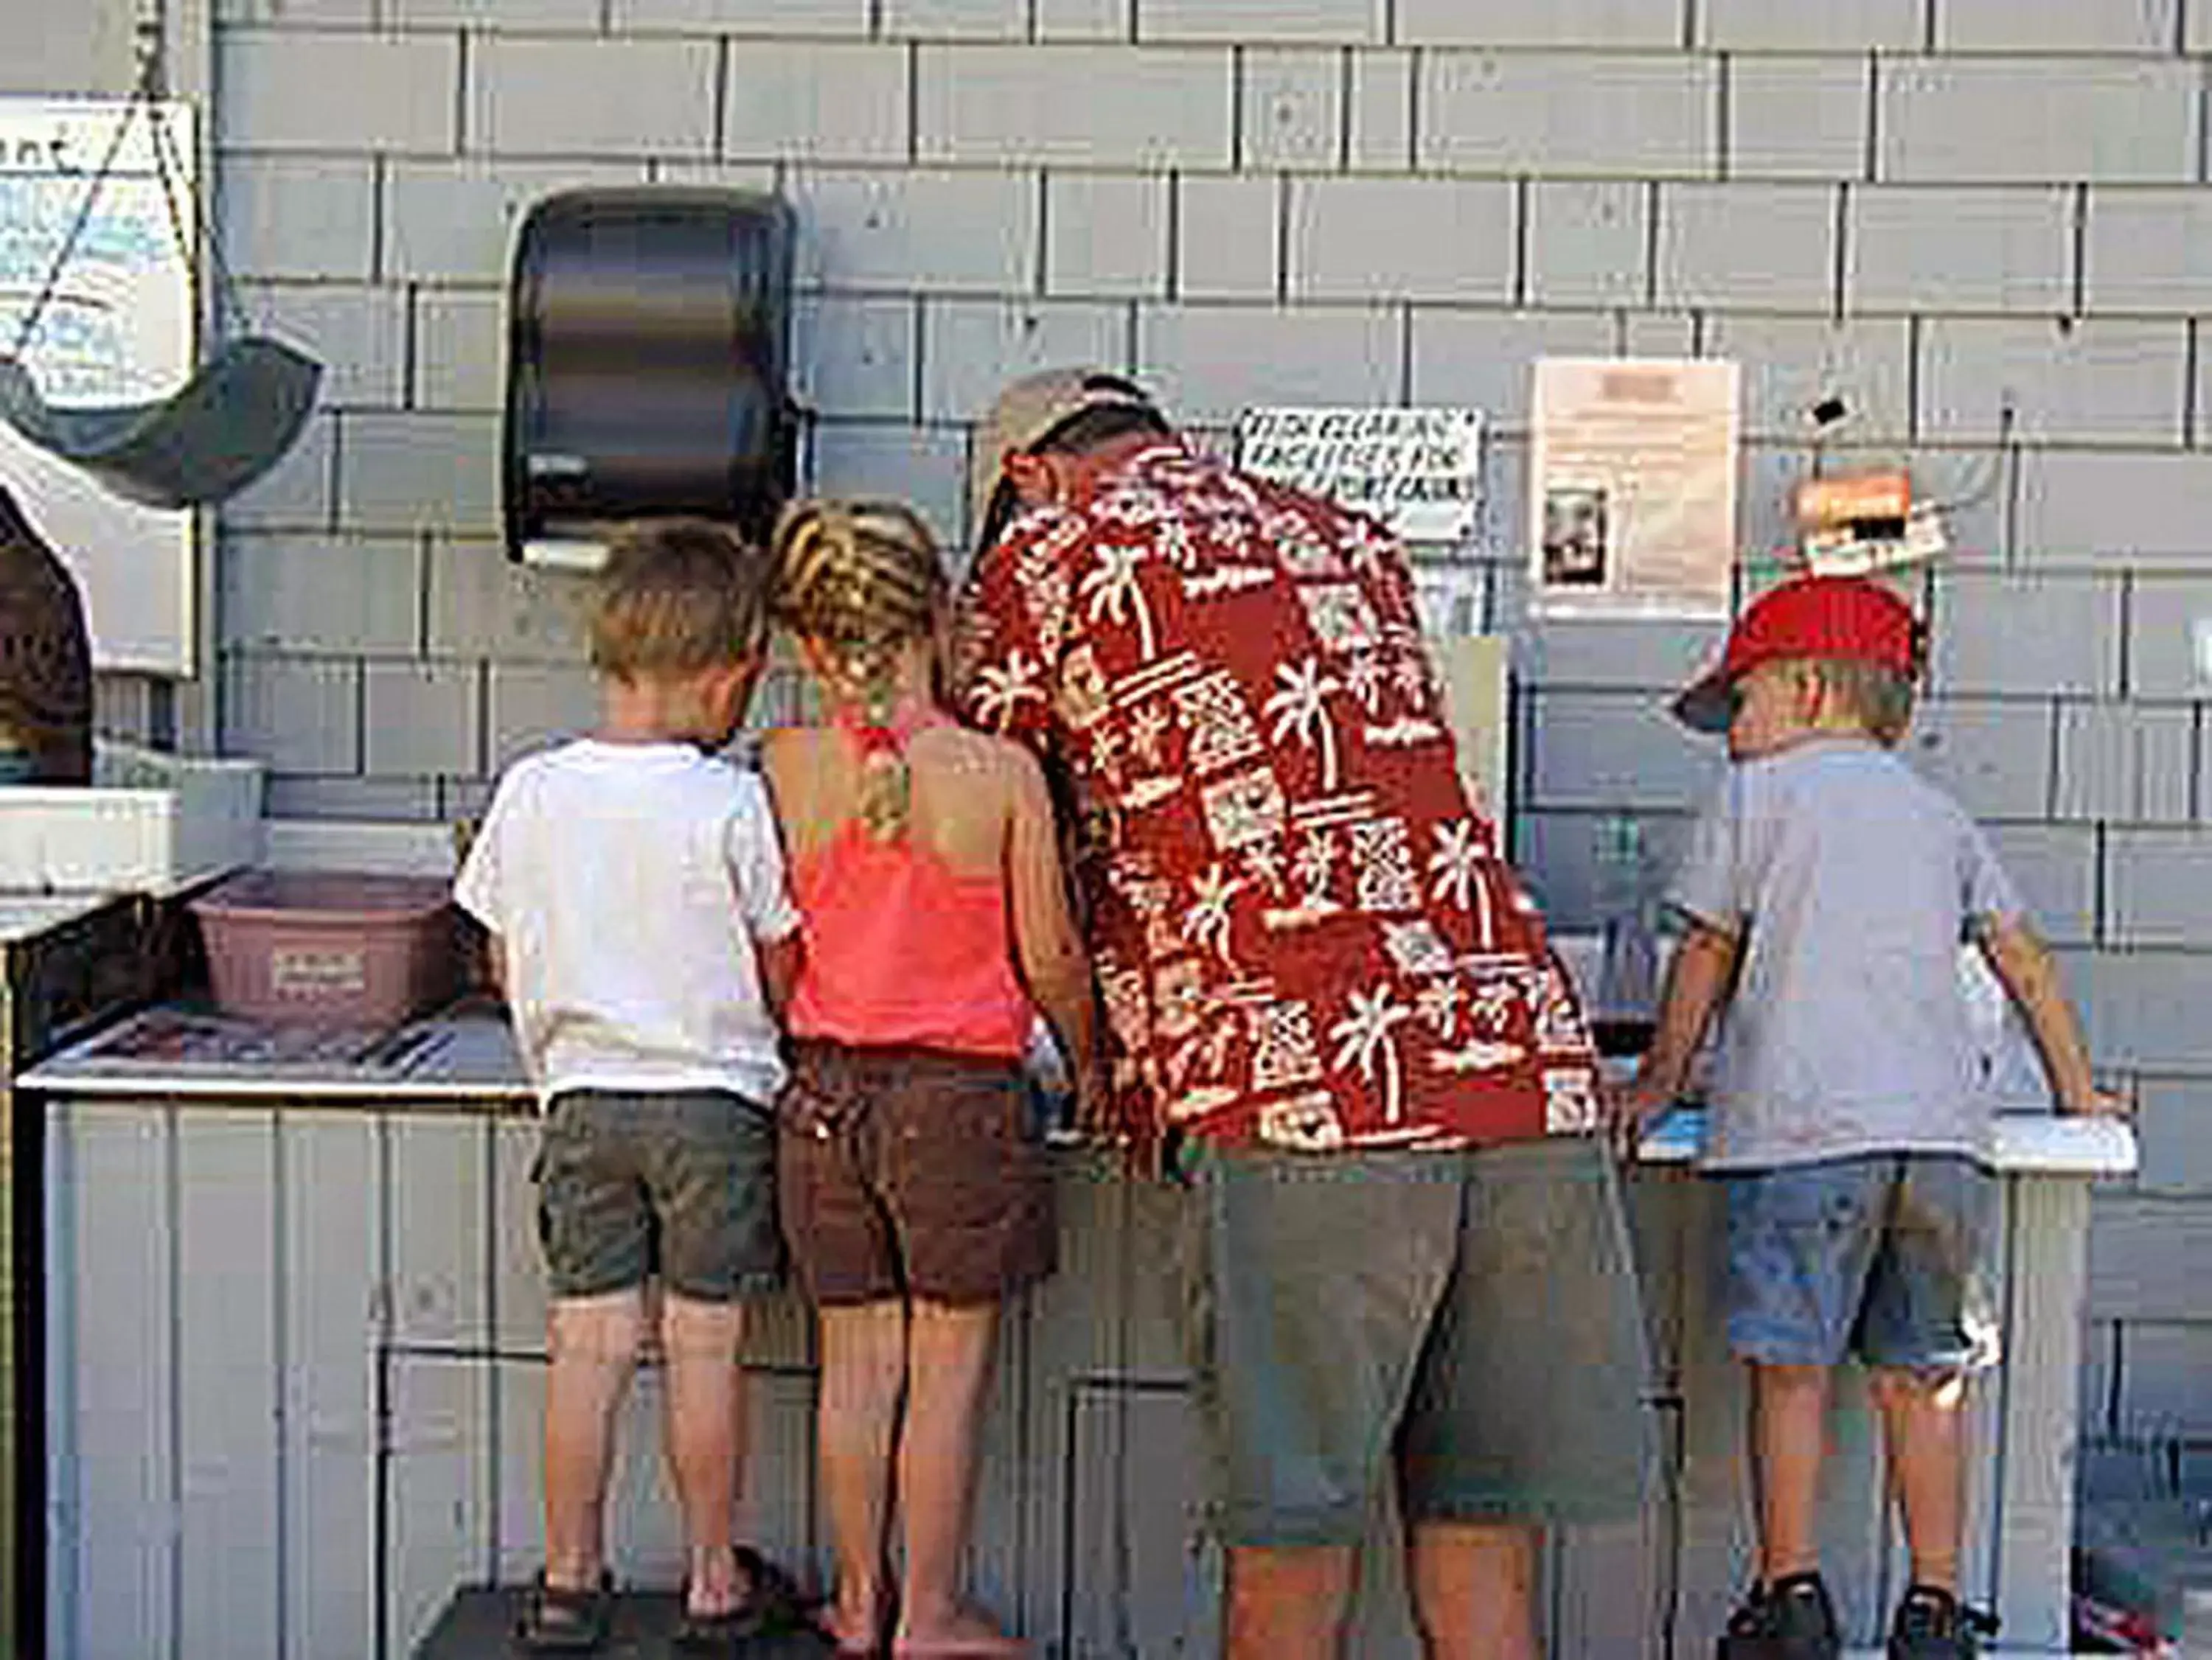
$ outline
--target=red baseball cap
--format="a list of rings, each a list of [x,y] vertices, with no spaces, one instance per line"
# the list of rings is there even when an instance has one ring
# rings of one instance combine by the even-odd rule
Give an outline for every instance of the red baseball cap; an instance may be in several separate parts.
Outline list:
[[[1767,591],[1746,609],[1731,630],[1722,661],[1679,695],[1672,706],[1676,718],[1698,731],[1725,732],[1733,713],[1730,691],[1735,681],[1764,663],[1779,660],[1813,658],[1863,661],[1887,668],[1910,680],[1917,676],[1921,649],[1920,627],[1909,606],[1887,586],[1859,576],[1808,576],[1794,579]]]

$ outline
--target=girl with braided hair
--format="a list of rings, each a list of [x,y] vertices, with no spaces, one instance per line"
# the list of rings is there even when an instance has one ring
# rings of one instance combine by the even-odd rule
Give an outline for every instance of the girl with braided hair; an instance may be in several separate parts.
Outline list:
[[[1036,1015],[1048,1021],[1076,1076],[1079,1106],[1092,1097],[1093,1010],[1090,969],[1071,915],[1045,782],[1027,751],[957,724],[939,699],[951,597],[934,541],[913,512],[894,504],[808,502],[787,509],[775,536],[774,606],[820,693],[821,724],[772,732],[762,754],[787,848],[805,949],[789,1014],[793,1074],[778,1116],[781,1215],[799,1277],[820,1310],[822,1476],[833,1535],[838,1581],[823,1622],[842,1653],[912,1657],[1016,1655],[1026,1651],[963,1600],[959,1589],[981,1412],[1004,1299],[1051,1270],[1054,1245],[1048,1174],[1030,1129],[1021,1064]],[[895,1590],[889,1565],[892,1492],[896,1493],[904,1575]]]

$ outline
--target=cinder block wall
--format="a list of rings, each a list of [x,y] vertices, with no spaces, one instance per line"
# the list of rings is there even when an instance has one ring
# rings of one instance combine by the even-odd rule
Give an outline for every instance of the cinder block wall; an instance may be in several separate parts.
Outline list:
[[[1673,730],[1656,702],[1714,643],[1706,629],[1530,626],[1519,570],[1528,363],[1543,352],[1729,354],[1745,364],[1744,548],[1778,545],[1786,484],[1807,466],[1805,406],[1832,389],[1852,403],[1851,441],[1911,465],[1924,494],[1956,497],[1957,555],[1928,583],[1941,649],[1911,753],[1989,823],[2063,955],[2103,1064],[2142,1087],[2145,1172],[2100,1213],[2091,1429],[2212,1434],[2212,845],[2194,620],[2212,615],[2212,485],[2199,311],[2212,313],[2212,190],[2206,152],[2212,0],[222,0],[216,9],[215,124],[223,245],[265,316],[315,344],[335,367],[327,405],[296,455],[223,517],[218,727],[225,747],[269,760],[278,812],[430,820],[469,811],[507,758],[586,716],[589,690],[563,583],[510,569],[493,540],[504,263],[519,212],[554,187],[592,182],[722,180],[785,191],[803,215],[802,391],[822,414],[811,466],[822,487],[910,497],[957,543],[969,425],[1001,376],[1047,360],[1092,358],[1133,371],[1209,428],[1253,401],[1467,402],[1492,413],[1484,534],[1488,625],[1516,636],[1519,854],[1556,918],[1589,921],[1595,831],[1608,812],[1636,813],[1664,856],[1720,758]]]

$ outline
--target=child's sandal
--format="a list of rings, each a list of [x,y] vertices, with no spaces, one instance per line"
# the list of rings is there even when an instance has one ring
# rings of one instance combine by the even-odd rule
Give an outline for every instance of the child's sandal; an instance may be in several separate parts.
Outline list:
[[[611,1574],[603,1571],[596,1586],[579,1588],[553,1586],[541,1570],[527,1594],[515,1631],[516,1640],[526,1651],[534,1654],[572,1655],[592,1652],[605,1643],[611,1626],[614,1591]]]
[[[672,1641],[678,1653],[726,1656],[739,1644],[757,1637],[780,1634],[801,1624],[799,1590],[788,1574],[750,1547],[738,1546],[735,1550],[736,1564],[748,1582],[745,1592],[730,1609],[707,1615],[689,1612],[690,1587],[682,1593],[684,1604]]]

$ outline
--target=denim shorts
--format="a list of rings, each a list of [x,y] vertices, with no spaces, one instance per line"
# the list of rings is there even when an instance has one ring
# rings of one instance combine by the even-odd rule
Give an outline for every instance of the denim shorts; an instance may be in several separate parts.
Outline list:
[[[549,1105],[534,1173],[538,1185],[538,1227],[554,1299],[578,1299],[628,1290],[656,1277],[676,1296],[723,1303],[774,1289],[781,1281],[784,1261],[775,1197],[775,1130],[769,1110],[732,1093],[698,1090],[660,1093],[579,1091],[560,1094]]]
[[[1655,1466],[1656,1427],[1640,1298],[1617,1174],[1601,1142],[1565,1137],[1460,1153],[1302,1154],[1201,1147],[1190,1151],[1182,1242],[1185,1328],[1208,1460],[1212,1530],[1228,1546],[1350,1545],[1360,1541],[1377,1495],[1393,1481],[1407,1521],[1602,1522],[1638,1514]]]
[[[1741,1359],[1773,1365],[1834,1366],[1850,1354],[1874,1366],[1939,1371],[1974,1370],[1995,1363],[1998,1330],[1984,1259],[1996,1209],[1997,1178],[1972,1159],[1951,1154],[1898,1154],[1858,1156],[1756,1172],[1724,1173],[1727,1256],[1725,1305],[1730,1350]]]

